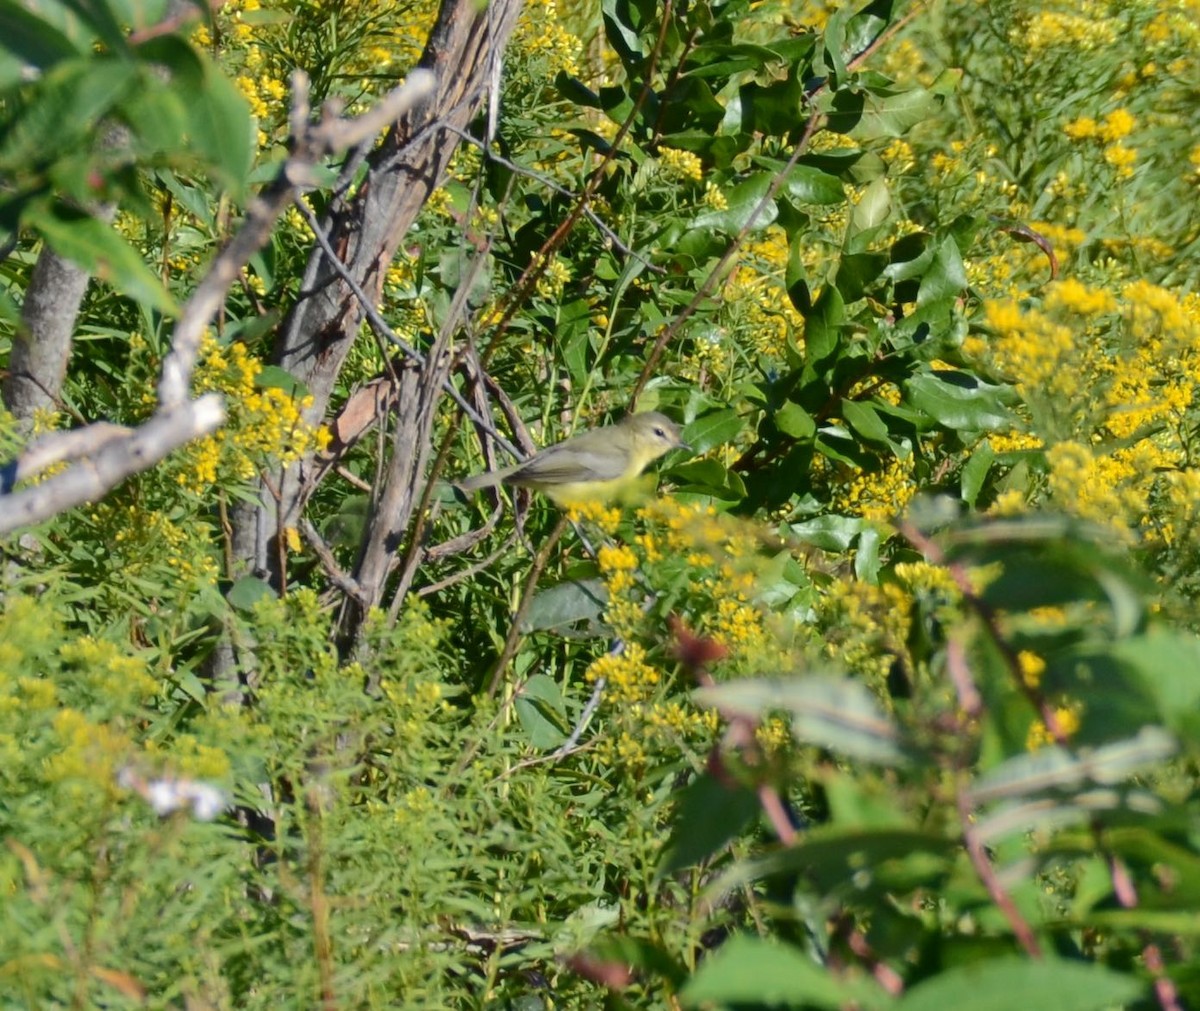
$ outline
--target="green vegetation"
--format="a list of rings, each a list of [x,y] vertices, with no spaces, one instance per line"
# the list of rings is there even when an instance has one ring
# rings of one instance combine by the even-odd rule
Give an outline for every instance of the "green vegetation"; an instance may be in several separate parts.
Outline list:
[[[0,629],[0,1008],[767,1008],[1182,1008],[1200,1005],[1200,641],[1195,613],[1200,590],[1200,150],[1191,124],[1200,98],[1198,2],[704,3],[497,1],[235,0],[188,20],[164,0],[0,2],[0,292],[0,347],[6,359]],[[632,406],[674,418],[691,450],[669,452],[622,501],[555,505],[522,489],[458,493],[452,482],[622,416]],[[56,264],[87,293],[67,308],[66,378],[44,371],[46,272]],[[381,101],[397,102],[389,119],[348,134]]]

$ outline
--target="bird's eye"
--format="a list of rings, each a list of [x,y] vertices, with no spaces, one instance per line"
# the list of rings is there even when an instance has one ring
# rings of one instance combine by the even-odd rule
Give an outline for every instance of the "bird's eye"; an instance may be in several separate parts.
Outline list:
[[[664,429],[660,426],[656,426],[653,430],[655,435],[661,438],[666,439],[666,433]]]

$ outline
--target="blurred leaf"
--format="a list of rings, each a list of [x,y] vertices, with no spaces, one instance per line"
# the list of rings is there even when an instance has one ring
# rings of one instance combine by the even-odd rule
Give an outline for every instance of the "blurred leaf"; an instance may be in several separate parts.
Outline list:
[[[839,1009],[854,1006],[868,1010],[890,1006],[886,994],[865,977],[854,981],[840,978],[797,949],[767,939],[738,935],[726,941],[718,950],[707,957],[679,995],[684,1006],[695,1006],[713,1002],[736,1005]]]
[[[27,79],[31,71],[40,71],[43,75],[56,64],[81,54],[82,49],[56,27],[14,0],[1,0],[0,5],[0,90],[6,90]]]
[[[205,61],[204,68],[204,86],[189,99],[189,136],[194,153],[215,171],[222,185],[231,190],[235,197],[241,197],[254,155],[255,140],[247,101],[235,84]]]
[[[259,600],[265,597],[274,597],[278,596],[275,590],[263,579],[253,576],[244,576],[236,581],[226,594],[226,598],[230,605],[238,611],[249,612]]]
[[[969,1008],[973,1011],[1012,1011],[1023,1008],[1053,1008],[1057,1011],[1101,1011],[1126,1004],[1144,992],[1146,986],[1135,977],[1114,972],[1100,966],[1054,959],[1035,960],[1013,956],[949,969],[914,986],[893,1006],[896,1011],[945,1011],[949,1008]]]
[[[59,63],[36,86],[27,100],[19,109],[18,117],[0,138],[0,164],[23,172],[28,170],[28,164],[44,164],[48,153],[79,144],[86,138],[88,147],[93,146],[94,132],[98,122],[138,81],[138,68],[132,62],[110,58],[81,58]]]
[[[754,791],[739,785],[725,785],[707,773],[697,778],[677,795],[677,805],[670,836],[664,849],[658,874],[667,876],[697,864],[715,854],[743,832],[760,810],[759,801]]]
[[[1111,646],[1112,655],[1126,666],[1130,676],[1146,695],[1156,700],[1159,717],[1194,752],[1200,739],[1200,653],[1200,640],[1186,632],[1155,628],[1145,635],[1122,640]]]
[[[850,758],[891,765],[904,763],[909,759],[901,747],[898,729],[869,690],[857,681],[817,676],[806,676],[789,679],[750,679],[697,689],[694,694],[700,704],[716,707],[724,714],[737,714],[758,720],[772,712],[782,711],[791,714],[793,735],[802,743],[818,745]]]
[[[1090,783],[1109,785],[1120,783],[1136,773],[1172,757],[1179,750],[1175,739],[1161,728],[1146,726],[1133,738],[1075,755],[1060,746],[1046,746],[1030,754],[1015,756],[977,779],[968,790],[972,803],[983,804],[1001,799],[1053,791],[1076,789]]]

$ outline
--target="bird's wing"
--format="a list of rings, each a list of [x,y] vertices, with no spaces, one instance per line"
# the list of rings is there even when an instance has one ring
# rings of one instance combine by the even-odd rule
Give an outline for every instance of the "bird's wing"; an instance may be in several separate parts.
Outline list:
[[[506,484],[521,485],[555,484],[613,480],[624,476],[629,464],[628,455],[616,447],[593,446],[582,448],[572,446],[569,440],[563,444],[551,447],[515,469],[503,479]]]

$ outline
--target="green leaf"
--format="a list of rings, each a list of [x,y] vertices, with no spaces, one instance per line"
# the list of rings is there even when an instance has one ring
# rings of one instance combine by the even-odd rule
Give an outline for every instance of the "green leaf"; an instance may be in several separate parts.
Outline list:
[[[728,940],[704,961],[679,995],[685,1005],[694,1006],[713,1002],[754,1006],[810,1007],[827,1008],[831,1011],[852,1006],[869,1010],[888,1006],[886,994],[866,978],[840,978],[797,949],[762,938],[737,935]]]
[[[120,237],[112,227],[83,213],[57,205],[48,207],[38,204],[27,206],[24,223],[39,230],[56,252],[78,264],[135,301],[164,315],[173,316],[178,314],[178,304],[133,248]]]
[[[539,591],[533,599],[522,624],[522,631],[526,633],[534,631],[566,628],[585,622],[591,625],[599,621],[607,602],[607,593],[601,580],[597,579],[567,581]]]
[[[838,177],[812,165],[798,164],[785,172],[783,186],[781,191],[798,203],[820,205],[836,205],[845,201],[845,187]],[[755,164],[777,175],[785,170],[787,163],[780,159],[758,156],[752,159]]]
[[[880,253],[862,252],[843,255],[838,264],[834,282],[844,301],[850,303],[859,300],[878,279],[886,264],[886,257]]]
[[[56,27],[13,0],[3,0],[0,4],[0,90],[6,90],[28,79],[31,70],[44,74],[58,63],[83,54],[86,47],[77,44]]]
[[[986,383],[969,373],[939,370],[914,376],[904,383],[907,402],[930,416],[940,424],[952,430],[973,432],[1004,429],[1012,425],[1012,416],[1007,406],[1013,395],[1008,387]]]
[[[683,429],[682,436],[695,455],[701,455],[714,448],[734,441],[745,427],[745,421],[732,407],[711,412],[695,419]]]
[[[964,502],[973,509],[996,456],[988,441],[984,441],[973,452],[962,470],[960,480],[961,494]]]
[[[255,379],[255,386],[260,389],[282,389],[296,399],[302,399],[308,395],[308,390],[306,386],[295,378],[288,370],[276,365],[265,365],[260,370]]]
[[[841,324],[844,318],[844,302],[836,287],[830,284],[825,286],[811,310],[806,316],[805,335],[805,347],[807,360],[813,367],[818,367],[834,354],[840,344]]]
[[[891,434],[886,424],[870,403],[843,399],[841,403],[841,414],[850,427],[866,440],[892,446]]]
[[[742,715],[758,719],[776,710],[791,714],[793,734],[799,742],[823,747],[850,758],[890,765],[902,764],[909,759],[901,747],[899,731],[867,687],[857,681],[827,677],[808,676],[786,679],[750,679],[698,689],[694,694],[700,703],[718,708],[722,713]]]
[[[724,194],[727,204],[726,209],[699,214],[691,223],[691,228],[720,231],[730,235],[736,234],[748,226],[753,218],[752,232],[764,229],[774,221],[778,214],[778,209],[773,200],[758,208],[774,180],[772,174],[764,172],[754,175],[735,186]]]
[[[931,265],[924,273],[921,280],[917,300],[918,305],[932,303],[950,297],[956,297],[966,290],[968,283],[966,272],[958,246],[952,237],[946,236],[939,245]]]
[[[264,580],[255,576],[244,576],[236,581],[230,588],[226,595],[227,600],[231,607],[244,612],[249,612],[261,598],[278,596],[275,590]]]
[[[950,1008],[969,1008],[973,1011],[1021,1011],[1032,1008],[1052,1008],[1056,1011],[1099,1011],[1124,1005],[1144,993],[1145,985],[1133,975],[1121,974],[1100,966],[1054,959],[1035,960],[1013,956],[979,963],[957,966],[914,986],[893,1007],[895,1011],[945,1011]]]
[[[670,478],[678,487],[679,493],[706,494],[724,501],[739,501],[745,497],[746,491],[744,483],[738,474],[731,471],[717,460],[709,458],[700,460],[691,461],[672,467],[668,473]]]
[[[514,701],[514,707],[523,728],[529,736],[532,746],[542,750],[557,747],[565,740],[570,727],[566,714],[560,689],[555,679],[543,674],[536,674],[529,678],[521,687]]]
[[[739,785],[726,785],[710,775],[702,775],[678,794],[678,806],[658,874],[667,876],[697,864],[716,853],[738,836],[749,825],[760,809],[759,801],[754,791]]]
[[[816,433],[816,423],[812,416],[799,405],[789,400],[779,408],[772,416],[776,427],[784,434],[796,439],[809,439]]]
[[[886,178],[880,177],[868,185],[855,205],[851,214],[848,235],[852,237],[862,233],[872,233],[886,221],[891,211],[891,197]]]
[[[563,71],[559,71],[555,78],[555,86],[560,96],[576,105],[592,108],[601,108],[600,97],[577,78],[567,74]]]
[[[854,544],[866,525],[862,519],[857,517],[846,517],[829,514],[809,520],[791,524],[790,529],[792,535],[803,542],[828,551],[846,551]]]

